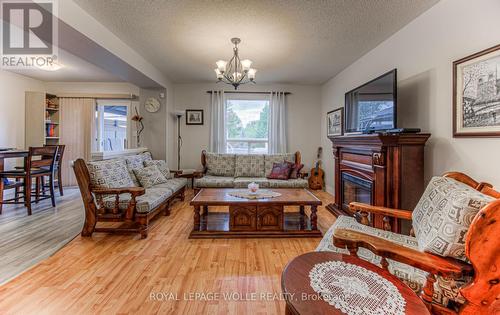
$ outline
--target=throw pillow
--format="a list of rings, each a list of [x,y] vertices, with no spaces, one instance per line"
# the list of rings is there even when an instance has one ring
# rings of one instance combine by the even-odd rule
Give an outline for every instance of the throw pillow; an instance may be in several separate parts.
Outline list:
[[[120,159],[110,159],[112,160],[92,161],[87,163],[91,184],[94,188],[112,188],[133,187],[134,184],[130,176],[128,171],[124,160]]]
[[[284,154],[268,154],[264,155],[264,159],[265,163],[264,168],[265,176],[269,175],[273,167],[274,163],[280,163],[286,160],[295,163],[295,154],[293,153],[286,153]]]
[[[413,224],[415,234],[420,250],[437,254],[441,256],[456,258],[467,262],[465,254],[465,240],[466,234],[473,219],[480,209],[495,199],[485,195],[465,184],[450,178],[442,177],[433,177],[412,214]]]
[[[281,162],[283,163],[274,163],[271,172],[267,177],[269,179],[288,180],[290,175],[291,169],[291,168],[290,164],[286,162]]]
[[[167,180],[160,171],[156,165],[146,167],[132,170],[134,173],[141,185],[143,187],[147,189],[159,184],[167,183]]]
[[[287,163],[291,164],[291,172],[289,178],[291,179],[295,179],[299,178],[300,171],[301,171],[304,166],[304,164],[297,164],[290,162],[287,161]]]
[[[146,167],[154,165],[158,167],[158,168],[162,174],[166,179],[170,179],[172,178],[172,174],[171,174],[166,162],[162,160],[146,160],[148,161],[144,161],[144,166]]]

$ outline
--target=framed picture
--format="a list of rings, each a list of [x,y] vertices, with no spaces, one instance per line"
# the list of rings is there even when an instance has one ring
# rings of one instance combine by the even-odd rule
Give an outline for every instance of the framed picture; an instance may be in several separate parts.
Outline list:
[[[338,108],[327,113],[327,136],[339,136],[343,135],[343,108]]]
[[[204,123],[204,121],[203,110],[186,110],[186,125],[203,125]]]
[[[485,50],[453,62],[453,137],[500,137],[500,44]]]

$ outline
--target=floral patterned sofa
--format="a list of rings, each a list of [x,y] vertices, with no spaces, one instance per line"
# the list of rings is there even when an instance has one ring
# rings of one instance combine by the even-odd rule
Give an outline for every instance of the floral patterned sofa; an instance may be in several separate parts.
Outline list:
[[[176,178],[177,173],[169,170],[164,160],[153,160],[149,152],[144,152],[140,154],[106,160],[85,162],[81,159],[76,160],[73,167],[76,175],[86,210],[85,223],[82,232],[82,236],[91,236],[94,231],[111,232],[115,231],[140,233],[142,238],[146,238],[150,220],[159,213],[164,211],[165,215],[169,215],[169,207],[172,200],[177,199],[184,200],[184,193],[187,182],[186,178]],[[130,224],[124,224],[124,228],[96,228],[97,221],[110,222],[124,221]]]
[[[299,174],[298,178],[285,180],[268,179],[266,176],[271,172],[274,163],[280,163],[286,160],[300,165],[301,159],[300,152],[293,153],[260,155],[252,154],[244,155],[228,154],[210,153],[202,150],[201,164],[202,162],[204,176],[195,180],[194,187],[197,191],[202,188],[246,188],[250,182],[255,182],[262,188],[304,188],[308,187],[307,174],[303,173]]]

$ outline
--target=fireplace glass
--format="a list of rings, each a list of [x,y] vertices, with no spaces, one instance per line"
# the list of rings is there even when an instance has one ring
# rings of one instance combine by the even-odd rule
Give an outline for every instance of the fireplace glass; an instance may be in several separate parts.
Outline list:
[[[350,174],[346,173],[342,173],[342,184],[341,188],[342,200],[342,206],[343,210],[348,211],[350,202],[360,202],[370,204],[372,204],[372,182]]]

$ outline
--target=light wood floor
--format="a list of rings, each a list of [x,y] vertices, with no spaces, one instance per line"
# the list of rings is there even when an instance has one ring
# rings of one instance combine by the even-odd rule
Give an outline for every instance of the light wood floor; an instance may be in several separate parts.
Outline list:
[[[190,190],[185,202],[178,202],[173,206],[171,215],[167,217],[162,216],[154,222],[147,240],[140,240],[139,236],[96,234],[91,238],[77,237],[57,253],[15,279],[0,287],[0,314],[155,314],[284,314],[284,302],[273,298],[273,294],[281,294],[280,275],[286,263],[300,254],[315,250],[320,238],[298,239],[263,239],[191,240],[187,238],[192,227],[192,210],[188,203],[193,194]],[[318,212],[320,230],[324,232],[333,223],[334,217],[321,206]],[[320,191],[317,195],[325,205],[332,202],[332,196]],[[80,198],[74,198],[72,205],[81,204]]]

